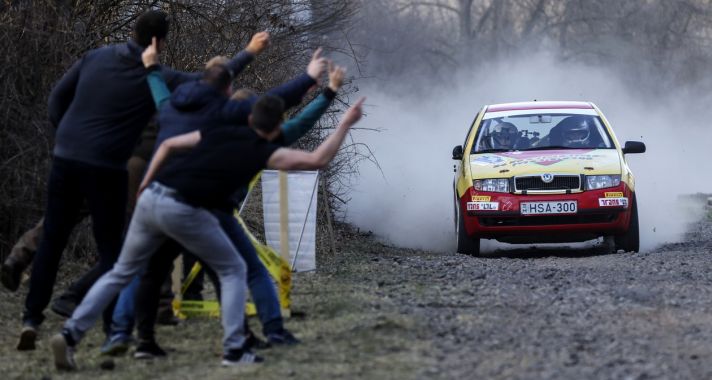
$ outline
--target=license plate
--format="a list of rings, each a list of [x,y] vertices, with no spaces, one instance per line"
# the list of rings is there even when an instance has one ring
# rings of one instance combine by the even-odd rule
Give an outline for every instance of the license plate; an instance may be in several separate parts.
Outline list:
[[[577,201],[547,201],[545,202],[524,202],[520,203],[521,215],[534,215],[557,214],[575,214],[577,211]]]

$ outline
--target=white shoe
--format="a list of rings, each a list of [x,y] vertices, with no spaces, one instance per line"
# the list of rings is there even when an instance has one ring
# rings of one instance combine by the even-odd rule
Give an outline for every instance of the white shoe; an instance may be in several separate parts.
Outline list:
[[[260,363],[264,361],[263,357],[258,356],[247,350],[235,349],[230,351],[223,356],[222,365],[225,366],[237,366],[256,363]]]
[[[71,371],[76,370],[77,368],[74,358],[75,349],[67,344],[65,337],[61,333],[53,336],[50,341],[51,348],[54,359],[55,366],[58,370]]]

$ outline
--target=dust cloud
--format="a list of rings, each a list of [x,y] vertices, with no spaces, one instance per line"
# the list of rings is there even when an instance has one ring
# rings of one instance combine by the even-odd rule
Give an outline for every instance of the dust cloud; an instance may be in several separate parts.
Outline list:
[[[685,195],[697,192],[710,192],[712,181],[706,172],[712,132],[708,126],[712,113],[710,98],[702,99],[683,89],[670,91],[663,97],[648,96],[625,87],[612,71],[578,64],[562,64],[552,57],[543,54],[475,68],[457,74],[457,84],[445,89],[423,83],[420,91],[402,92],[392,91],[382,84],[361,84],[361,93],[368,96],[367,116],[358,127],[381,129],[381,133],[358,129],[352,133],[355,140],[369,144],[381,167],[363,163],[345,215],[349,222],[395,245],[443,252],[454,251],[453,176],[452,147],[462,143],[475,115],[484,104],[537,100],[578,100],[591,101],[598,105],[611,123],[619,142],[638,140],[646,143],[648,151],[640,155],[628,155],[627,159],[635,175],[640,218],[641,250],[650,250],[662,243],[681,240],[688,224],[698,219],[704,210],[685,201]]]

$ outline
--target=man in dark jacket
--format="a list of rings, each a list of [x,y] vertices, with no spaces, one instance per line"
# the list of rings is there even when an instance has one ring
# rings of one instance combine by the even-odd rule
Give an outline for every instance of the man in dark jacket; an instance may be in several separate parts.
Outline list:
[[[141,132],[155,111],[146,79],[147,72],[141,60],[141,53],[155,36],[160,46],[164,45],[169,26],[167,15],[160,11],[148,11],[138,18],[134,28],[133,39],[125,43],[107,46],[89,51],[71,67],[51,92],[48,105],[50,121],[57,129],[52,165],[48,182],[48,196],[44,224],[44,236],[35,257],[22,319],[23,325],[17,350],[31,350],[35,348],[37,328],[44,319],[43,311],[50,301],[60,258],[77,219],[82,202],[88,203],[99,258],[97,270],[81,280],[89,288],[96,278],[112,267],[121,248],[127,198],[127,179],[126,164]],[[202,78],[202,73],[183,73],[167,68],[161,68],[168,87]],[[247,50],[237,54],[228,65],[231,72],[239,72],[252,60],[253,54]],[[105,312],[105,324],[110,325],[111,307]]]

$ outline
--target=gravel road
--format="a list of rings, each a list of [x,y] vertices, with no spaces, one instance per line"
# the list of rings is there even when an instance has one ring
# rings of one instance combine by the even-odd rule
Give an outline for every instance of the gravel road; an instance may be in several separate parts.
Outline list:
[[[193,320],[159,330],[159,340],[170,350],[169,358],[151,364],[127,358],[117,359],[114,371],[99,370],[103,358],[96,353],[102,338],[97,328],[82,346],[78,357],[81,371],[70,378],[204,378],[316,379],[327,378],[400,379],[466,378],[499,379],[706,379],[712,377],[712,223],[708,218],[692,226],[683,243],[669,244],[643,254],[605,254],[604,247],[572,248],[524,248],[501,250],[481,259],[454,254],[440,254],[395,248],[353,231],[341,231],[336,254],[320,256],[318,273],[296,275],[293,299],[294,309],[306,315],[289,319],[288,325],[304,342],[295,348],[275,348],[262,352],[267,361],[262,365],[242,370],[218,368],[221,330],[216,320]],[[13,349],[24,290],[18,293],[0,292],[3,322],[0,331],[0,368],[8,378],[56,378],[45,342],[49,333],[58,330],[61,319],[51,315],[41,334],[38,351],[22,354]]]
[[[665,245],[651,252],[636,254],[606,254],[603,246],[574,249],[568,248],[499,250],[489,257],[473,258],[455,254],[443,255],[383,249],[372,250],[357,260],[370,261],[371,273],[364,273],[360,280],[372,283],[375,294],[387,301],[386,314],[406,316],[418,325],[418,339],[428,341],[429,348],[415,377],[426,378],[590,379],[712,378],[712,255],[712,223],[707,219],[691,227],[683,243]]]

